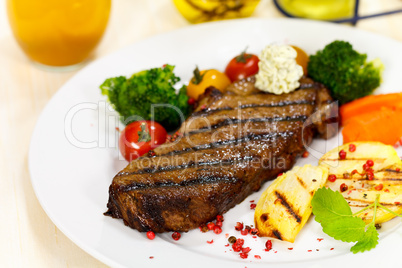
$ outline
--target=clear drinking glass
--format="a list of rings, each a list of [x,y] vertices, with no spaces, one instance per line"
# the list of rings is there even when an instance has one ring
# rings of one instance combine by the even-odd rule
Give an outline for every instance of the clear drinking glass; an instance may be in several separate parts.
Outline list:
[[[109,17],[111,4],[111,0],[43,0],[39,1],[25,0],[7,0],[7,8],[9,21],[14,35],[18,43],[27,56],[33,61],[42,65],[56,67],[71,67],[76,66],[80,63],[89,58],[94,49],[99,42],[106,28]]]

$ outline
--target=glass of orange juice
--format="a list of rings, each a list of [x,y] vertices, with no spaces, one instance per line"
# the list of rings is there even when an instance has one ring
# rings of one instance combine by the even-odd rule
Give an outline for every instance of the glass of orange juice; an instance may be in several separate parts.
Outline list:
[[[42,0],[38,1],[26,0],[7,0],[7,6],[9,21],[14,35],[18,43],[27,56],[33,61],[42,65],[55,67],[74,68],[91,56],[91,54],[99,42],[106,28],[110,12],[111,0]]]

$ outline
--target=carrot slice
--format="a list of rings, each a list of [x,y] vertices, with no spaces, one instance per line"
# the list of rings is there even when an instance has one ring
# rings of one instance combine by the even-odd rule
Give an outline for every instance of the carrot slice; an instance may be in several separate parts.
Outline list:
[[[378,141],[386,144],[393,145],[402,137],[402,108],[396,108],[380,107],[377,111],[373,112],[365,113],[349,118],[342,131],[343,138],[343,142],[346,143],[354,141]]]
[[[386,107],[392,109],[397,109],[398,107],[402,107],[402,92],[400,93],[394,93],[378,95],[370,95],[353,101],[349,103],[345,104],[340,107],[340,113],[343,125],[346,125],[352,117],[361,115],[365,113],[371,113],[377,111],[379,111],[382,107]]]

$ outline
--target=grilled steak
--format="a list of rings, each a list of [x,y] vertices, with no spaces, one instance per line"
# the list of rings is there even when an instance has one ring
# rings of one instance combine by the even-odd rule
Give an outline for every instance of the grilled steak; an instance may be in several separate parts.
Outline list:
[[[330,108],[332,100],[327,90],[321,85],[306,78],[301,79],[301,85],[298,90],[289,94],[275,95],[261,92],[254,88],[254,78],[249,78],[231,85],[224,94],[210,87],[201,99],[198,108],[182,125],[179,131],[180,135],[175,141],[158,147],[150,154],[133,161],[123,170],[115,176],[109,190],[108,210],[105,215],[123,219],[125,224],[140,231],[166,232],[171,231],[187,231],[207,222],[214,220],[216,216],[229,210],[253,192],[258,190],[263,182],[275,178],[279,173],[289,170],[294,164],[297,157],[305,151],[305,145],[309,145],[316,132],[323,137],[333,136],[334,132],[328,123],[337,122],[338,118]]]

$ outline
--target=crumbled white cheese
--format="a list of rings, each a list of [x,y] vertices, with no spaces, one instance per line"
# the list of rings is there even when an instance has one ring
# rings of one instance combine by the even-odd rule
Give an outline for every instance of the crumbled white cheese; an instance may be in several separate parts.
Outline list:
[[[256,76],[256,81],[255,86],[259,89],[266,92],[277,94],[277,95],[291,92],[300,86],[299,81],[303,74],[303,68],[296,63],[297,51],[290,46],[286,45],[268,45],[261,53],[259,57],[259,70]]]

